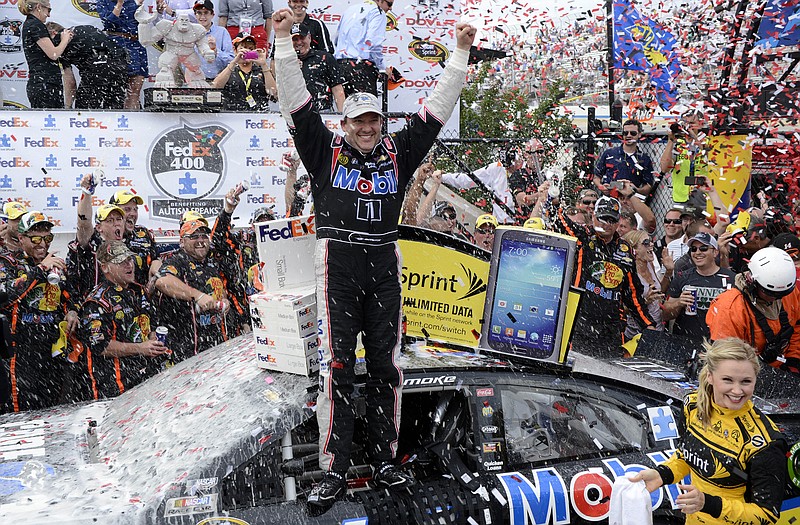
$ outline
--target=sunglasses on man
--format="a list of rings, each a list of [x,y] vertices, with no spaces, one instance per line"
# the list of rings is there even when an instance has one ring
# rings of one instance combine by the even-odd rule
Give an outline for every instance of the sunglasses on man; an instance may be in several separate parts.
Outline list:
[[[44,242],[50,244],[54,239],[54,234],[49,234],[47,235],[25,235],[25,237],[29,238],[34,245],[38,245]]]
[[[622,133],[623,136],[638,136],[639,132],[635,130],[624,130]]]
[[[707,252],[710,248],[710,246],[706,245],[702,245],[698,246],[691,246],[688,250],[692,253],[699,251],[703,253]]]

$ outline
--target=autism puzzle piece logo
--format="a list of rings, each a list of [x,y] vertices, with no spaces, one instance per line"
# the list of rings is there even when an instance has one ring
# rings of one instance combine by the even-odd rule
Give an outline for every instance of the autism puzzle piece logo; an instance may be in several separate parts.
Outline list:
[[[666,406],[660,407],[648,407],[647,411],[654,437],[658,441],[678,438],[679,434],[673,412],[670,407]]]

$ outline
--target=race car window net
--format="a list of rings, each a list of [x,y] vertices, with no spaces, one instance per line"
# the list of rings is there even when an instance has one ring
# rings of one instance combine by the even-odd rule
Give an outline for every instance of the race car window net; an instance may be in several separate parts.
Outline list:
[[[647,445],[646,422],[637,414],[607,401],[583,395],[538,388],[534,390],[522,387],[510,387],[502,392],[503,419],[507,444],[509,463],[527,463],[548,460],[593,455],[604,452],[619,452],[642,448]]]

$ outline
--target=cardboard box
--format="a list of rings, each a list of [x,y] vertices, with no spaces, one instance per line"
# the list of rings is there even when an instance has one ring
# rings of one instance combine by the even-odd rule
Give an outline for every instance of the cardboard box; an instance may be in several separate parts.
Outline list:
[[[258,367],[266,369],[308,376],[319,370],[319,341],[316,334],[304,338],[274,337],[261,330],[254,329],[253,333],[256,344],[256,356]]]
[[[317,313],[315,304],[302,307],[292,311],[288,311],[281,309],[270,309],[264,306],[251,302],[250,306],[252,323],[254,328],[260,329],[274,336],[303,338],[317,333]]]
[[[280,291],[313,285],[315,281],[314,254],[316,237],[314,215],[309,215],[254,224],[259,260],[264,263],[261,272],[261,279],[266,291]]]
[[[313,286],[277,292],[266,291],[249,296],[250,303],[258,307],[260,312],[268,313],[273,312],[278,312],[284,315],[291,315],[294,311],[309,306],[316,305],[316,294],[315,287]]]

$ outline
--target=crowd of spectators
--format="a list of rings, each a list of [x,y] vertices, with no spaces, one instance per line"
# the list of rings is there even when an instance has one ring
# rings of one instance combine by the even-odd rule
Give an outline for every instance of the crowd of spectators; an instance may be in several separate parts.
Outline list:
[[[139,39],[139,23],[134,15],[139,10],[149,8],[140,0],[102,0],[97,2],[97,11],[104,28],[81,26],[66,29],[55,21],[46,22],[53,12],[49,0],[26,0],[17,5],[26,18],[22,33],[24,52],[29,67],[28,98],[32,108],[121,109],[139,109],[144,79],[149,76],[147,52]],[[266,111],[277,98],[270,39],[273,7],[271,0],[218,0],[216,7],[212,0],[181,1],[158,0],[154,7],[159,18],[175,21],[190,9],[192,22],[201,25],[213,57],[200,52],[200,43],[195,51],[208,87],[222,90],[226,111]],[[392,1],[366,2],[352,6],[353,16],[343,15],[337,42],[333,42],[325,25],[307,14],[309,0],[288,0],[295,21],[292,33],[296,52],[303,65],[303,75],[319,110],[328,111],[341,110],[345,95],[354,92],[377,93],[381,71],[388,69],[383,62],[383,44],[386,29],[385,14],[392,6]],[[172,74],[179,86],[184,73],[179,65]],[[78,69],[80,77],[79,85],[72,66]],[[165,45],[169,52],[170,41],[167,37]]]
[[[800,292],[794,288],[800,269],[800,245],[792,214],[772,205],[762,193],[759,206],[735,211],[725,206],[710,179],[708,169],[708,147],[703,114],[690,109],[670,131],[670,139],[658,164],[638,147],[642,129],[639,121],[627,120],[622,127],[621,146],[604,150],[594,166],[593,177],[571,202],[562,202],[557,181],[540,174],[549,172],[541,154],[545,147],[536,137],[521,145],[498,150],[498,161],[471,173],[441,174],[433,160],[422,165],[407,196],[403,222],[443,232],[491,251],[494,228],[503,223],[567,233],[578,239],[578,256],[573,283],[585,290],[572,340],[574,350],[606,356],[623,355],[622,344],[640,337],[664,338],[677,348],[699,347],[703,340],[733,336],[741,338],[765,354],[767,363],[798,372],[800,341],[790,328],[800,313]],[[481,215],[470,230],[452,204],[437,197],[442,183],[457,189],[479,186],[494,198],[492,214]],[[655,179],[672,180],[672,204],[664,211],[656,212],[648,206]],[[751,271],[752,261],[757,258],[770,270]],[[730,323],[729,308],[735,308],[740,322]],[[644,334],[649,329],[661,335]]]

